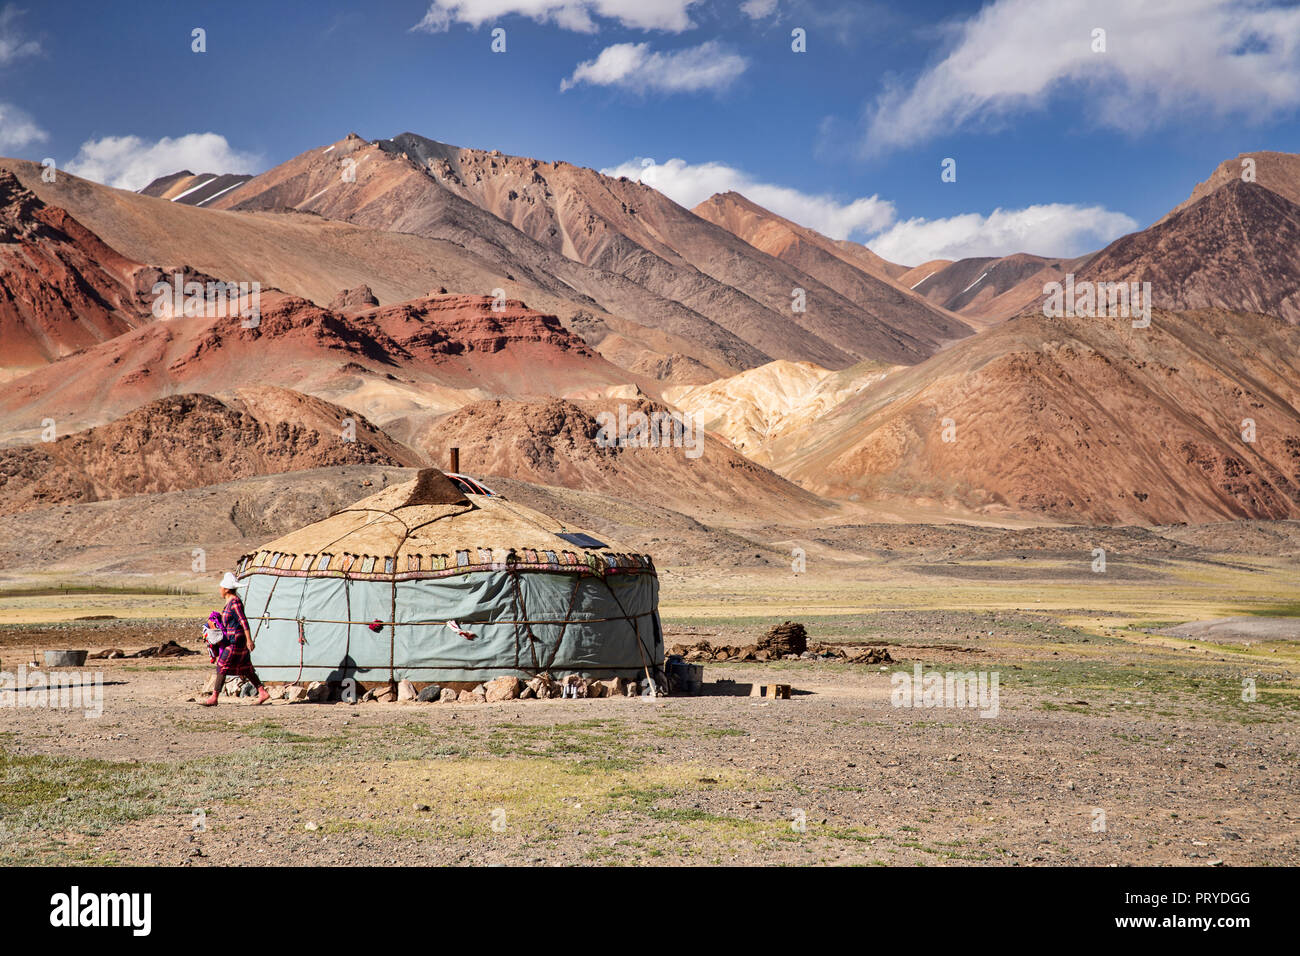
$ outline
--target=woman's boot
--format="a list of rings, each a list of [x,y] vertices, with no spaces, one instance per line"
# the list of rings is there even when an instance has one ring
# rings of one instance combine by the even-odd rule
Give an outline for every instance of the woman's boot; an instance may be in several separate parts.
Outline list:
[[[207,707],[217,706],[220,693],[224,682],[224,678],[218,678],[213,690],[210,696],[199,700],[198,705]]]

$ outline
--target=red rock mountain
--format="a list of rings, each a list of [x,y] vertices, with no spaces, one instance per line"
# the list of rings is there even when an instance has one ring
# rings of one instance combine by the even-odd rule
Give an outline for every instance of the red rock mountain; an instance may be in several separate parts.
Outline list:
[[[1077,261],[1026,255],[928,263],[909,271],[773,215],[736,195],[715,197],[693,214],[645,187],[570,166],[448,146],[410,135],[372,143],[353,136],[214,194],[180,176],[157,185],[157,198],[104,188],[66,175],[46,184],[31,163],[0,165],[0,340],[6,355],[41,366],[12,379],[0,394],[0,435],[32,442],[5,465],[15,507],[68,495],[123,495],[156,470],[160,481],[200,481],[201,474],[143,457],[150,418],[184,438],[184,419],[219,424],[257,469],[329,463],[330,416],[316,410],[313,440],[293,426],[307,411],[256,413],[242,389],[271,383],[385,429],[370,435],[376,454],[438,460],[456,443],[469,470],[687,501],[697,515],[772,506],[815,515],[824,506],[809,494],[888,498],[995,515],[1028,514],[1066,521],[1195,521],[1237,517],[1300,517],[1300,300],[1300,158],[1258,152],[1254,183],[1228,161],[1162,221]],[[809,416],[805,427],[764,429],[763,459],[805,486],[799,490],[715,441],[695,460],[674,449],[603,449],[593,444],[597,395],[638,403],[668,381],[704,382],[774,358],[819,362],[854,380],[786,404]],[[263,284],[261,325],[246,329],[233,317],[151,321],[142,295],[162,261],[186,261],[194,272]],[[1081,280],[1151,282],[1158,311],[1146,330],[1119,319],[1044,319],[1038,306],[1043,285],[1071,271]],[[65,445],[58,455],[34,439],[47,418],[63,433],[132,414],[154,408],[104,441]],[[204,392],[179,418],[150,404]],[[276,428],[236,428],[212,402]],[[794,286],[807,291],[807,313],[788,310]],[[954,316],[986,330],[966,337]]]
[[[431,415],[489,395],[532,397],[625,386],[629,376],[603,359],[552,317],[527,309],[523,303],[468,296],[435,295],[410,302],[340,314],[276,291],[262,294],[260,324],[248,328],[240,317],[188,317],[164,321],[127,333],[10,382],[0,400],[0,424],[18,434],[34,434],[43,418],[53,417],[63,429],[98,424],[149,401],[179,392],[201,392],[220,396],[247,385],[273,384],[342,403],[381,422],[402,415]]]
[[[1225,185],[1234,182],[1252,181],[1300,206],[1300,155],[1271,151],[1256,151],[1241,154],[1220,164],[1205,181],[1194,187],[1189,198],[1162,217],[1161,222],[1206,197]]]
[[[1155,306],[1172,310],[1206,308],[1261,312],[1300,322],[1300,155],[1262,151],[1225,161],[1181,203],[1152,226],[1117,239],[1101,251],[1072,259],[1051,259],[1023,254],[997,258],[971,258],[952,262],[938,261],[913,268],[898,279],[933,302],[973,322],[991,323],[1042,305],[1044,284],[1064,281],[1067,272],[1087,281],[1150,282]],[[1242,161],[1252,159],[1254,181],[1244,181]]]
[[[729,313],[723,302],[701,297],[698,304],[710,307],[706,313],[653,290],[637,275],[594,269],[546,246],[443,184],[429,167],[385,141],[372,143],[352,135],[322,150],[312,150],[271,169],[214,201],[207,207],[242,211],[299,210],[377,230],[399,232],[451,244],[494,268],[493,285],[473,290],[489,294],[494,286],[510,291],[519,282],[584,299],[588,309],[594,306],[649,330],[675,336],[704,364],[733,370],[761,363],[768,358],[758,347],[715,321],[710,313]],[[754,309],[700,274],[693,284],[712,289],[719,300],[729,299],[746,309]]]
[[[907,362],[931,353],[939,343],[968,333],[965,326],[954,318],[936,313],[921,300],[909,299],[867,274],[852,278],[845,269],[838,275],[851,295],[785,259],[767,254],[723,227],[676,204],[655,189],[639,183],[607,177],[594,170],[565,163],[546,164],[530,159],[450,146],[408,133],[393,139],[391,148],[399,149],[431,168],[440,182],[557,251],[592,266],[632,277],[660,293],[691,305],[775,357],[786,357],[791,347],[819,348],[797,336],[802,330],[848,357],[848,361],[821,349],[821,361],[839,367],[865,357]],[[791,311],[792,288],[805,289],[807,307],[805,312]],[[779,318],[774,326],[766,312],[752,311],[755,302]],[[701,276],[721,284],[723,290],[700,284]]]
[[[55,183],[43,181],[39,164],[0,159],[0,168],[7,169],[44,202],[61,206],[125,256],[138,262],[180,262],[194,270],[233,281],[258,282],[325,306],[342,290],[366,287],[382,303],[405,302],[441,287],[463,294],[493,294],[498,288],[546,313],[557,315],[568,328],[583,324],[582,335],[610,361],[639,375],[663,374],[675,382],[708,381],[736,370],[728,356],[744,354],[761,361],[761,353],[676,304],[650,295],[624,277],[597,274],[578,263],[550,253],[510,227],[470,205],[461,210],[484,221],[450,239],[433,238],[290,211],[230,213],[106,187],[60,172]],[[654,316],[657,324],[648,325],[602,307],[582,289],[589,286],[638,314]],[[527,258],[532,252],[551,262],[563,278]],[[356,149],[357,138],[339,143],[338,153]],[[681,318],[684,335],[668,330]]]
[[[60,207],[47,205],[6,170],[0,168],[0,372],[35,368],[76,350],[105,341],[151,321],[147,294],[152,282],[141,288],[136,284],[144,267],[118,254]]]

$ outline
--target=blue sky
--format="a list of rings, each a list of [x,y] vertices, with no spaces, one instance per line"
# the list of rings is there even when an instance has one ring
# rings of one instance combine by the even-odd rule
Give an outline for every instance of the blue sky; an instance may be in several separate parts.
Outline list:
[[[0,0],[0,155],[54,160],[77,174],[131,188],[173,170],[258,171],[353,131],[374,139],[410,130],[439,140],[638,175],[688,206],[726,187],[829,234],[860,239],[897,261],[1022,251],[1075,255],[1158,219],[1223,159],[1261,148],[1300,153],[1300,6],[1278,0],[1022,0],[884,3],[816,0],[417,0],[409,2],[15,3]],[[941,182],[943,159],[956,159],[956,182]],[[206,30],[206,53],[192,52],[194,28]],[[794,29],[806,31],[806,53],[791,50]],[[491,50],[496,27],[505,30],[505,53]]]

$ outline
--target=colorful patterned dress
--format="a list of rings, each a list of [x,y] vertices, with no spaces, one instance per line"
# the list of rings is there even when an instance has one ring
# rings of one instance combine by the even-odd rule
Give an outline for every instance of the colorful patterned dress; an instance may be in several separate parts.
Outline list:
[[[219,675],[242,677],[256,681],[257,676],[252,663],[248,642],[251,634],[240,597],[232,595],[228,600],[221,614],[222,629],[225,638],[217,655],[217,670]]]

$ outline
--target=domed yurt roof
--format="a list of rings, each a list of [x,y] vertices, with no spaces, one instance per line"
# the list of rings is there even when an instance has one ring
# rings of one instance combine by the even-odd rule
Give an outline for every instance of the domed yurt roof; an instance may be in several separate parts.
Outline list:
[[[591,567],[652,566],[650,559],[606,538],[572,528],[547,515],[496,495],[468,495],[440,470],[423,468],[415,479],[384,489],[317,522],[291,532],[242,557],[238,569],[241,574],[259,570],[296,572],[310,576],[343,574],[360,579],[404,578],[428,573],[514,563],[522,567],[585,564]]]

